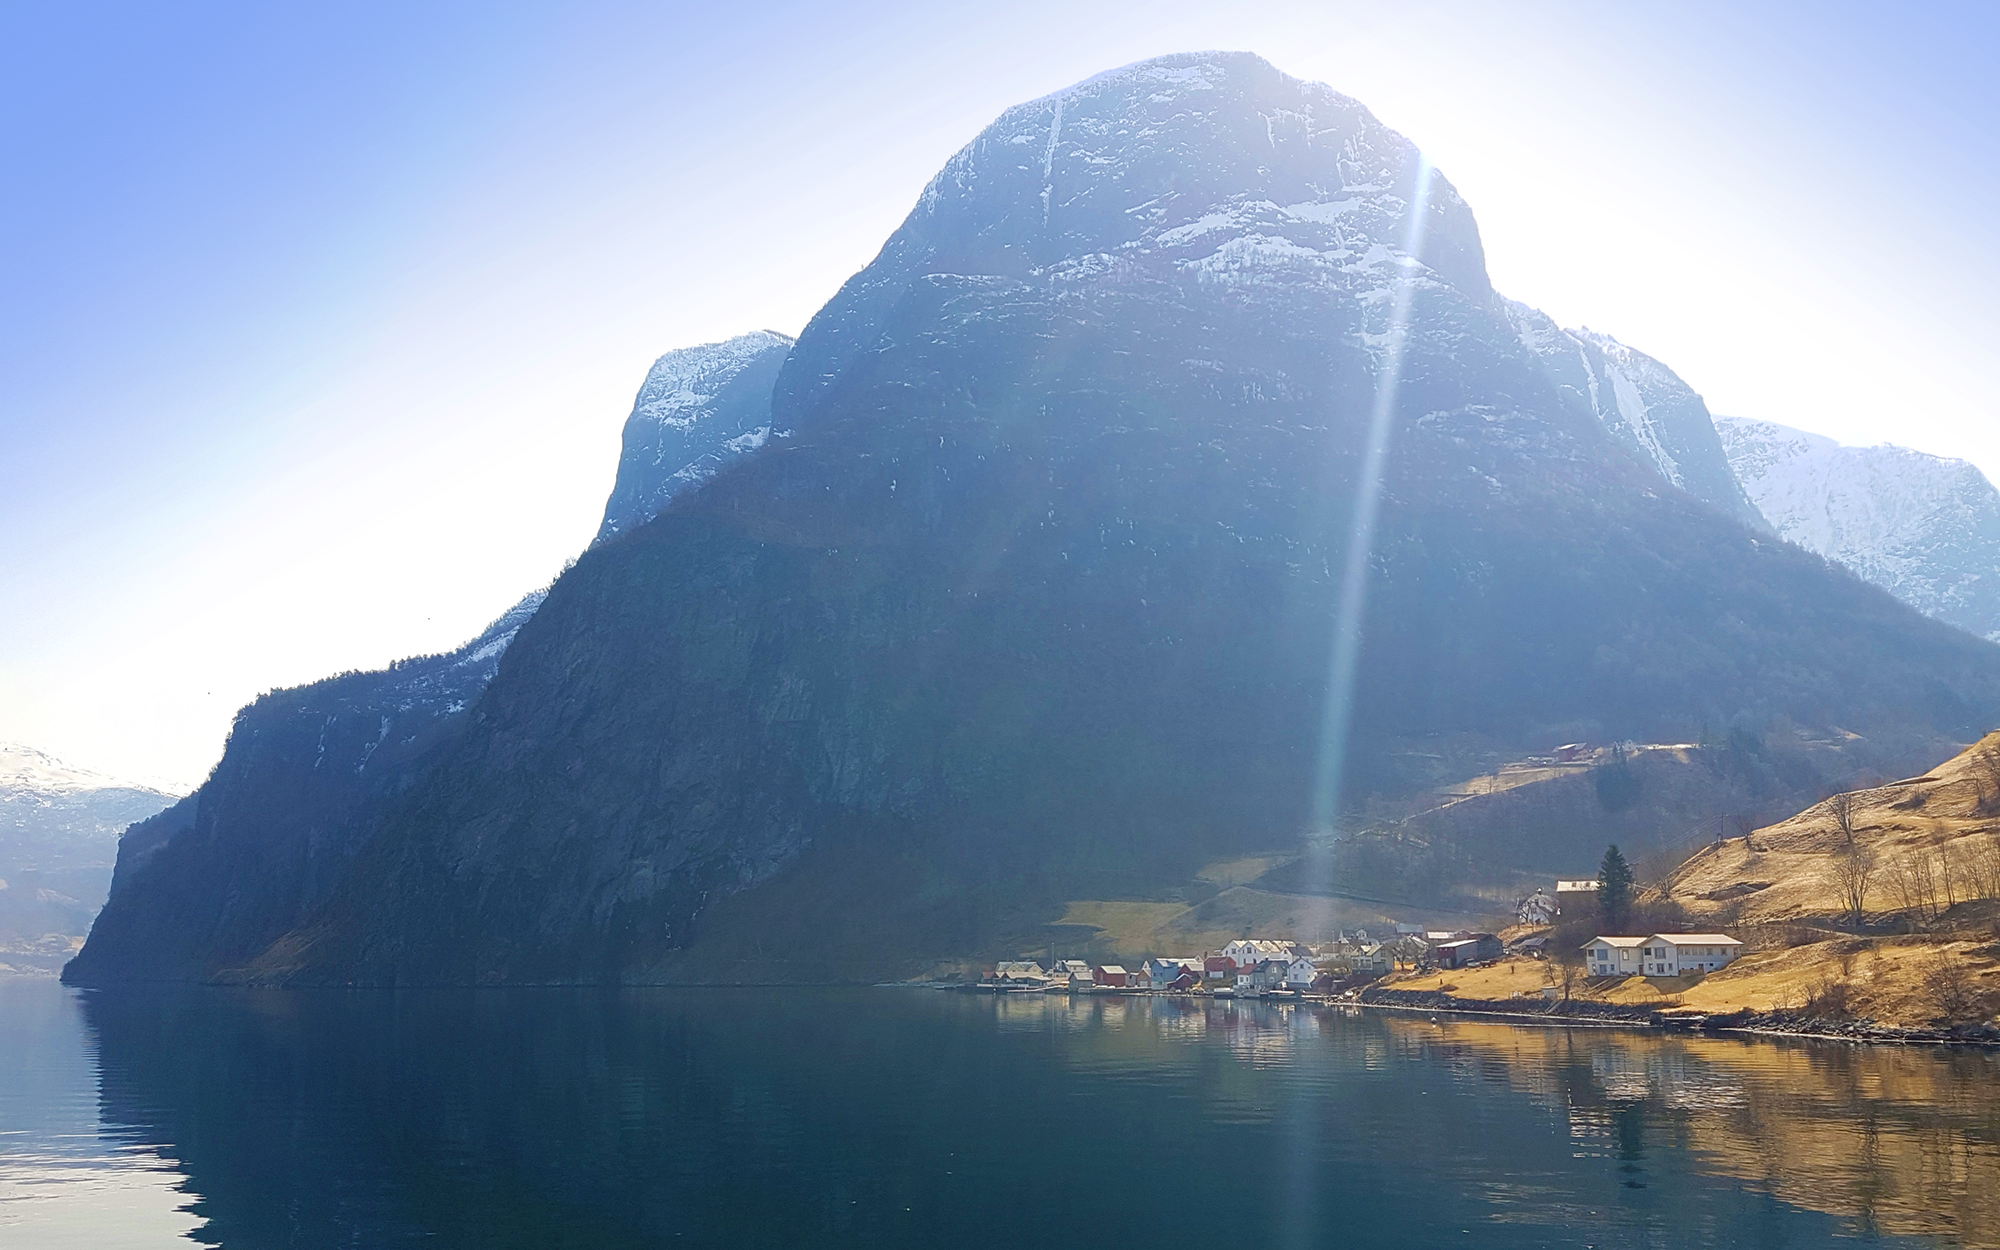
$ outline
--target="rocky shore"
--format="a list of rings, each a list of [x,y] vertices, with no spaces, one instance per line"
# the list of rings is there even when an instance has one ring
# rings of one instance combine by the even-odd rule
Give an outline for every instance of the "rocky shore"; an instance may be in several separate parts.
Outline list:
[[[1741,1033],[1874,1043],[2000,1047],[2000,1028],[1987,1024],[1915,1029],[1885,1026],[1863,1019],[1818,1017],[1802,1011],[1740,1011],[1725,1013],[1702,1013],[1577,999],[1545,1001],[1538,999],[1485,1000],[1464,998],[1435,991],[1404,991],[1370,987],[1355,999],[1366,1007],[1395,1010],[1441,1012],[1545,1025],[1648,1028],[1709,1033]]]

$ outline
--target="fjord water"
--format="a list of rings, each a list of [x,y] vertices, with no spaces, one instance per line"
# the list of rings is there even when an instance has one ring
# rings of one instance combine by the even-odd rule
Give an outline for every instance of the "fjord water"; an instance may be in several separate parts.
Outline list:
[[[181,989],[81,993],[43,982],[0,983],[0,1244],[41,1247],[217,1244],[230,1247],[1101,1246],[1112,1240],[1145,1244],[1380,1247],[2000,1245],[2000,1063],[1991,1055],[1504,1026],[1291,1007],[1109,997],[979,996],[904,989],[308,992]]]

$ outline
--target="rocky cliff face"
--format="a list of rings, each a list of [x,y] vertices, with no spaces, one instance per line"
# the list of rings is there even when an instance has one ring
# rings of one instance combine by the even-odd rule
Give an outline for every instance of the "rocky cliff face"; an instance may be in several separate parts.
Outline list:
[[[241,712],[218,768],[194,796],[132,829],[117,846],[118,887],[73,975],[117,979],[197,979],[250,960],[321,907],[390,802],[417,783],[463,730],[513,638],[545,599],[539,590],[523,599],[475,639],[451,654],[407,660],[382,672],[346,674],[314,685],[271,693]],[[650,370],[624,431],[624,450],[598,543],[648,519],[676,494],[709,478],[722,464],[771,438],[771,384],[792,342],[781,335],[759,333],[664,354]]]
[[[2000,493],[1973,464],[1888,445],[1859,448],[1769,422],[1720,417],[1716,423],[1732,466],[1747,491],[1781,536],[1840,564],[1926,614],[1993,641],[2000,641]]]
[[[239,712],[220,763],[195,794],[128,831],[118,844],[116,877],[110,897],[69,975],[112,979],[196,979],[256,955],[323,903],[388,801],[412,785],[468,720],[468,709],[489,684],[506,648],[545,596],[538,591],[523,599],[474,640],[452,653],[406,660],[384,671],[344,674],[309,686],[271,692]]]
[[[771,332],[756,332],[718,343],[672,351],[661,356],[648,372],[623,431],[623,448],[617,476],[596,541],[602,542],[653,517],[677,493],[703,482],[734,457],[762,446],[771,437],[785,437],[785,431],[772,431],[770,391],[793,340]]]
[[[210,963],[229,978],[367,983],[879,977],[1040,935],[1067,898],[1143,896],[1229,854],[1296,843],[1328,818],[1329,780],[1344,768],[1346,804],[1419,785],[1409,761],[1443,736],[1539,746],[1586,734],[1669,739],[1745,716],[1960,734],[2000,713],[2000,655],[1673,488],[1595,413],[1565,399],[1488,284],[1471,212],[1414,148],[1353,101],[1240,54],[1147,61],[1010,111],[948,163],[883,250],[810,324],[778,372],[769,425],[787,431],[588,551],[554,586],[460,733],[385,811],[325,900],[247,963]],[[1345,622],[1362,640],[1351,670],[1332,663]],[[109,958],[71,973],[87,981],[124,968]],[[1328,707],[1352,707],[1351,739]]]
[[[1607,336],[1585,329],[1565,330],[1540,311],[1510,300],[1507,312],[1523,344],[1539,360],[1563,401],[1593,415],[1624,448],[1655,469],[1663,480],[1750,527],[1770,533],[1770,526],[1739,484],[1703,399],[1664,364]]]
[[[12,970],[51,975],[74,953],[108,893],[119,836],[128,825],[151,816],[175,801],[170,793],[71,766],[43,752],[16,744],[0,744],[0,975]]]

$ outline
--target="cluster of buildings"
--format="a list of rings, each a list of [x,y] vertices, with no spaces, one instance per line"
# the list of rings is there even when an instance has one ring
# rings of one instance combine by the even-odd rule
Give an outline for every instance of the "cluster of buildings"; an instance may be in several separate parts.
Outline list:
[[[1718,970],[1733,961],[1742,950],[1743,942],[1723,933],[1657,933],[1643,936],[1597,936],[1583,948],[1586,972],[1590,976],[1674,976]],[[1569,908],[1594,905],[1599,882],[1593,879],[1558,879],[1553,892],[1539,888],[1516,903],[1516,921],[1525,926],[1550,926]]]
[[[1091,963],[1081,960],[1052,960],[1050,968],[1033,961],[999,962],[980,983],[995,990],[1047,990],[1059,992],[1201,992],[1245,997],[1328,991],[1349,980],[1381,977],[1399,965],[1459,968],[1500,959],[1506,952],[1498,936],[1488,933],[1425,931],[1421,926],[1395,925],[1392,931],[1371,934],[1367,929],[1338,933],[1333,941],[1317,944],[1245,937],[1201,956],[1153,957],[1132,965]]]
[[[1158,956],[1128,965],[1052,959],[1049,967],[1033,961],[1005,961],[990,968],[978,987],[996,991],[1092,993],[1168,992],[1244,997],[1323,993],[1366,979],[1382,977],[1402,966],[1417,969],[1455,970],[1495,962],[1510,954],[1548,957],[1547,936],[1531,935],[1506,944],[1493,933],[1425,930],[1415,925],[1399,925],[1375,935],[1364,929],[1338,933],[1333,941],[1317,944],[1246,937],[1199,956]],[[1644,936],[1598,936],[1583,948],[1586,976],[1677,976],[1725,968],[1742,950],[1743,942],[1723,933],[1667,933]]]

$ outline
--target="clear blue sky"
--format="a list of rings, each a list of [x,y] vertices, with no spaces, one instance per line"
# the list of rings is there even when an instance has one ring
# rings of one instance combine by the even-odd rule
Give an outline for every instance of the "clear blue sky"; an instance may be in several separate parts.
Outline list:
[[[1662,357],[1724,413],[1775,419],[1860,443],[1888,441],[1971,458],[2000,477],[1994,346],[2000,335],[1995,8],[1977,5],[1153,2],[718,6],[661,4],[104,4],[0,3],[0,728],[92,768],[195,782],[213,761],[233,710],[261,690],[457,644],[585,545],[610,485],[619,426],[647,364],[660,351],[764,326],[794,333],[844,278],[868,260],[942,161],[1006,106],[1139,57],[1194,48],[1246,48],[1354,95],[1425,148],[1474,205],[1501,290]]]

